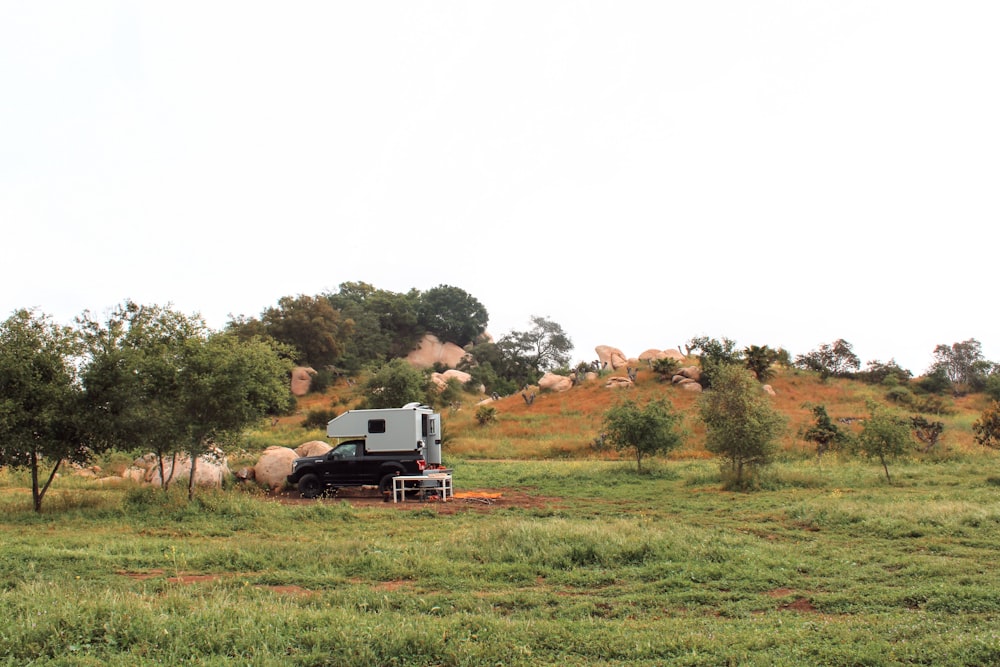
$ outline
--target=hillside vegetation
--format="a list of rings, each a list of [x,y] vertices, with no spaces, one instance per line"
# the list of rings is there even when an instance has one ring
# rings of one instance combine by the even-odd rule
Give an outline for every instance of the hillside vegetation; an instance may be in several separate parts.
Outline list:
[[[618,452],[595,449],[595,439],[600,435],[603,415],[616,402],[628,397],[640,403],[665,396],[683,417],[686,444],[669,456],[676,460],[709,458],[704,446],[704,432],[697,415],[697,394],[686,392],[668,383],[661,382],[651,370],[639,370],[635,385],[625,389],[605,387],[610,375],[625,375],[624,369],[581,383],[564,393],[541,392],[530,406],[517,393],[490,403],[497,411],[497,422],[484,426],[476,420],[476,405],[484,397],[466,393],[459,405],[442,408],[445,456],[460,459],[519,459],[580,458],[619,459]],[[782,459],[791,460],[815,458],[815,445],[801,436],[813,422],[812,405],[824,405],[829,415],[845,430],[857,432],[868,411],[867,403],[872,400],[895,408],[901,417],[916,413],[901,406],[895,406],[887,397],[889,388],[844,378],[821,379],[816,373],[793,368],[780,368],[769,382],[776,394],[771,398],[774,408],[788,420],[779,444]],[[297,413],[280,419],[276,425],[255,432],[250,436],[251,449],[270,443],[296,446],[307,440],[326,438],[321,430],[309,431],[297,427],[309,411],[321,409],[344,411],[359,404],[358,383],[339,382],[322,394],[313,394],[300,399]],[[929,415],[945,425],[940,443],[923,457],[932,460],[971,456],[991,456],[973,440],[971,426],[992,400],[982,393],[943,397],[944,414]]]

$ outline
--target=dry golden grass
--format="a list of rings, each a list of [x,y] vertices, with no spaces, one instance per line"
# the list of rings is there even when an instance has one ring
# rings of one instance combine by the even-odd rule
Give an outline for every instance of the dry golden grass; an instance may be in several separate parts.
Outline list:
[[[697,417],[698,395],[660,381],[651,370],[639,370],[636,385],[624,390],[606,387],[610,375],[625,376],[624,369],[595,380],[591,380],[562,393],[539,392],[531,406],[518,393],[490,403],[496,410],[497,422],[483,427],[476,419],[478,398],[469,396],[459,409],[447,408],[442,409],[446,448],[452,456],[482,459],[620,458],[616,451],[596,451],[593,443],[600,433],[604,413],[618,401],[628,397],[641,404],[657,398],[666,398],[682,417],[682,426],[687,436],[681,448],[671,454],[671,459],[702,459],[711,456],[704,450],[704,429]],[[823,383],[814,373],[792,369],[780,369],[770,383],[776,393],[773,403],[777,411],[787,418],[787,427],[779,442],[780,450],[791,456],[811,456],[815,447],[802,438],[802,434],[813,422],[812,406],[822,404],[830,415],[843,428],[856,433],[860,428],[860,420],[868,414],[867,401],[887,402],[885,388],[833,377]],[[929,417],[946,423],[942,445],[950,452],[967,453],[980,449],[972,439],[971,425],[990,401],[982,394],[946,400],[953,414]],[[309,410],[333,407],[345,410],[357,403],[353,387],[340,383],[324,395],[299,398],[298,414],[281,420],[291,423],[301,419]]]

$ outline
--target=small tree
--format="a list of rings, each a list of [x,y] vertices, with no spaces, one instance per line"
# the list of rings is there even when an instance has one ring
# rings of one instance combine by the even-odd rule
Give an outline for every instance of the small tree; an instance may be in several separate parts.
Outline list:
[[[637,460],[637,470],[641,472],[641,462],[644,457],[668,452],[678,447],[682,442],[682,437],[677,430],[680,418],[665,400],[659,399],[651,401],[641,408],[632,399],[627,399],[608,410],[604,416],[604,436],[606,441],[618,450],[632,450]]]
[[[804,355],[797,355],[795,362],[795,366],[819,373],[821,380],[825,381],[830,377],[848,377],[860,367],[860,359],[854,352],[850,343],[842,339],[839,339],[832,344],[823,344],[818,348]]]
[[[774,376],[774,371],[772,367],[778,358],[778,352],[770,348],[766,345],[761,346],[751,345],[744,349],[743,354],[746,366],[756,377],[761,384],[765,383]]]
[[[728,465],[734,484],[739,487],[746,487],[749,477],[761,468],[771,463],[775,450],[775,440],[784,428],[785,422],[782,416],[773,408],[757,382],[746,369],[735,365],[723,364],[717,368],[711,389],[702,394],[699,400],[699,414],[706,427],[706,447],[711,453],[721,456]]]
[[[859,451],[869,458],[878,458],[883,467],[888,483],[892,483],[887,463],[907,453],[913,444],[908,422],[893,415],[885,408],[873,402],[868,402],[869,416],[865,421],[862,431],[857,440]]]
[[[367,408],[397,408],[412,402],[423,402],[427,399],[428,379],[424,373],[412,366],[403,359],[394,359],[378,367],[363,388]]]
[[[922,453],[926,453],[933,449],[938,444],[944,429],[944,423],[940,421],[931,421],[920,415],[914,415],[910,417],[910,424],[916,438],[923,444]]]
[[[1000,449],[1000,402],[994,400],[991,405],[985,409],[977,421],[972,426],[975,439],[978,444],[995,449]]]
[[[815,423],[806,430],[803,437],[807,440],[815,443],[817,456],[821,457],[824,453],[837,450],[848,438],[848,434],[839,429],[829,416],[824,405],[815,405],[812,410],[815,417]]]
[[[62,462],[85,463],[95,450],[84,446],[82,426],[77,417],[81,411],[81,391],[77,378],[75,361],[79,350],[78,339],[70,329],[54,324],[48,316],[23,309],[15,312],[0,327],[0,467],[27,468],[31,475],[33,510],[40,513],[44,496],[51,485]],[[44,465],[52,465],[44,481],[40,479]]]

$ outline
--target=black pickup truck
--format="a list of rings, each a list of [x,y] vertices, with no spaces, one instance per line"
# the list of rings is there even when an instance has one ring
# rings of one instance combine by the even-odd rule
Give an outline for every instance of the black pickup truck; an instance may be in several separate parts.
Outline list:
[[[314,498],[341,487],[376,486],[383,495],[392,494],[392,478],[397,475],[420,475],[425,471],[427,464],[422,451],[374,453],[366,452],[363,439],[345,441],[323,455],[298,458],[293,462],[291,474],[286,478],[289,484],[296,486],[303,498]]]

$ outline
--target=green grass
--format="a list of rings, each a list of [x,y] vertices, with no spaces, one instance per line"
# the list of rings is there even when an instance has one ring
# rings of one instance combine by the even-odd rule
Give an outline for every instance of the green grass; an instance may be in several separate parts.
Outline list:
[[[450,505],[356,506],[335,499],[288,506],[239,489],[202,493],[190,504],[181,489],[169,494],[135,487],[114,489],[78,482],[54,490],[42,514],[35,514],[17,476],[0,475],[0,664],[75,665],[231,664],[270,665],[982,665],[1000,662],[1000,487],[987,481],[995,470],[978,460],[896,465],[898,484],[885,485],[877,466],[856,462],[787,462],[775,466],[756,493],[721,492],[718,468],[710,461],[652,462],[647,474],[635,474],[634,463],[586,461],[494,462],[468,460],[455,463],[457,490],[481,488],[527,491],[538,500],[529,506]]]

